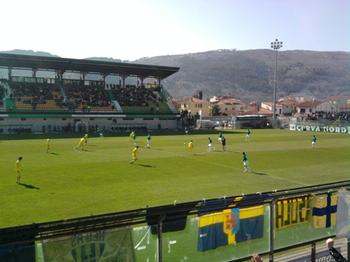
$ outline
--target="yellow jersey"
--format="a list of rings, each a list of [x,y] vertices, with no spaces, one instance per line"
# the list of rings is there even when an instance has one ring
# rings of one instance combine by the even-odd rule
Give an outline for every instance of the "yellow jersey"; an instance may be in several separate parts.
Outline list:
[[[18,159],[16,162],[16,171],[19,172],[22,170],[21,163],[20,159],[19,161]]]
[[[188,149],[192,150],[193,148],[193,142],[189,142],[188,145]]]
[[[79,144],[79,145],[83,145],[85,142],[85,138],[84,137],[80,139]]]

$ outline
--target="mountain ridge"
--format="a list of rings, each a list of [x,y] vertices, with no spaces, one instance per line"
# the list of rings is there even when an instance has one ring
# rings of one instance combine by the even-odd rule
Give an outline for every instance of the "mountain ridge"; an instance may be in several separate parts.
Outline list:
[[[263,49],[238,51],[230,49],[180,55],[168,56],[161,56],[140,59],[136,62],[148,64],[159,64],[167,66],[179,66],[181,70],[163,81],[171,94],[179,97],[191,95],[201,89],[206,97],[214,95],[232,95],[247,100],[271,100],[274,80],[275,54],[273,50]],[[339,51],[326,52],[303,50],[278,51],[278,96],[295,95],[309,96],[321,99],[331,95],[350,95],[350,53]]]

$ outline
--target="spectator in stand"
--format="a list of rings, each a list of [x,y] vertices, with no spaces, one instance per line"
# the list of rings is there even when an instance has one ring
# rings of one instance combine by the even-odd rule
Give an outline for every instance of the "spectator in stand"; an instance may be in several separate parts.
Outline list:
[[[15,82],[11,82],[11,88],[13,92],[12,97],[16,98],[16,101],[31,105],[32,109],[36,110],[38,104],[46,104],[47,100],[55,100],[57,108],[62,106],[63,97],[59,98],[56,94],[60,94],[60,89],[55,85],[43,82],[44,83],[37,83]]]
[[[348,112],[343,111],[339,112],[328,112],[321,111],[310,114],[308,114],[306,120],[311,120],[316,121],[324,119],[326,120],[335,121],[335,120],[348,121],[350,120],[350,113]]]
[[[111,104],[107,95],[104,89],[104,86],[102,82],[95,82],[91,81],[90,85],[83,85],[83,83],[79,83],[74,82],[70,84],[65,84],[65,92],[68,98],[69,102],[74,105],[70,107],[73,111],[76,107],[76,109],[80,109],[83,111],[91,111],[95,108],[104,107],[108,107],[112,110]]]

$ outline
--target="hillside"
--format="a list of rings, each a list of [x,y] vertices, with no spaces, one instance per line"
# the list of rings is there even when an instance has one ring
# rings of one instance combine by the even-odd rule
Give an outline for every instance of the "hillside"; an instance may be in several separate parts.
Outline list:
[[[7,53],[17,55],[25,55],[40,56],[57,57],[59,56],[55,55],[54,55],[50,53],[41,51],[26,50],[18,49],[13,49],[15,50],[4,51],[0,51],[0,53]]]
[[[248,100],[271,100],[273,87],[275,55],[272,50],[249,50],[245,51],[227,50],[218,50],[200,53],[143,58],[135,61],[139,63],[175,66],[180,66],[180,71],[164,81],[165,85],[170,93],[177,97],[191,95],[198,90],[203,90],[205,97],[216,95],[233,95]],[[332,95],[350,95],[350,53],[342,52],[291,51],[283,51],[278,53],[278,95],[303,95],[323,98]]]

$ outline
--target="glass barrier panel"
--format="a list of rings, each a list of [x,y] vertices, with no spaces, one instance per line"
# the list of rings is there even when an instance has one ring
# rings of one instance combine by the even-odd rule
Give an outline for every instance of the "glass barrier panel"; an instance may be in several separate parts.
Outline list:
[[[163,261],[228,261],[245,257],[255,254],[269,251],[269,209],[268,205],[262,205],[248,208],[232,208],[213,213],[209,213],[198,216],[188,216],[183,230],[177,231],[171,231],[168,225],[163,225],[162,244],[162,251]],[[182,220],[177,222],[183,223]]]
[[[327,193],[313,196],[310,195],[279,200],[276,202],[275,209],[275,224],[274,228],[275,232],[275,240],[274,245],[275,249],[310,241],[336,234],[335,233],[336,213],[337,197],[337,193]]]
[[[132,233],[133,229],[130,227],[124,227],[115,229],[94,231],[83,233],[57,238],[44,240],[36,242],[36,262],[54,262],[63,261],[67,262],[104,261],[117,261],[130,262],[135,261],[135,257],[133,243],[133,237]]]
[[[132,227],[132,236],[134,253],[134,257],[136,262],[158,262],[158,245],[157,230],[157,226],[139,225]]]

